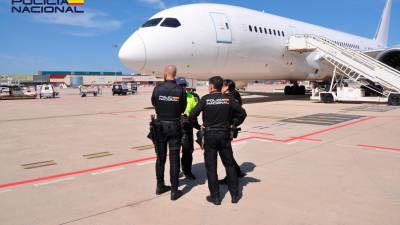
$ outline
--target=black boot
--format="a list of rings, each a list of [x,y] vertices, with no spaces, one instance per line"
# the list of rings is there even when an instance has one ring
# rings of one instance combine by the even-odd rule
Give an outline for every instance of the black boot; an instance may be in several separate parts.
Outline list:
[[[238,173],[238,177],[241,178],[245,177],[246,176],[248,175],[244,172],[240,171],[240,173]]]
[[[188,173],[184,175],[186,176],[185,177],[190,180],[196,180],[196,178],[192,173]]]
[[[159,185],[157,185],[156,194],[157,195],[162,195],[162,194],[167,192],[171,190],[171,187],[169,186],[167,186],[163,184]]]
[[[221,205],[221,201],[219,197],[213,197],[210,195],[211,196],[207,196],[206,199],[207,201],[215,205]]]
[[[172,191],[171,194],[171,200],[174,201],[178,200],[182,195],[183,197],[183,192],[179,190],[175,191]]]
[[[231,201],[233,204],[237,204],[239,202],[240,198],[240,196],[238,195],[233,195]]]

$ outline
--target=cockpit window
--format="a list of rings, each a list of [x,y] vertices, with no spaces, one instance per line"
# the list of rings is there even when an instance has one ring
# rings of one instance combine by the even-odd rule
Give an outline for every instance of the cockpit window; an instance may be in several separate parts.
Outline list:
[[[149,27],[157,26],[160,22],[161,22],[162,18],[153,18],[155,19],[151,19],[147,21],[147,22],[142,25],[142,28]]]
[[[176,18],[166,18],[161,24],[162,27],[167,27],[176,28],[182,25],[181,24]]]

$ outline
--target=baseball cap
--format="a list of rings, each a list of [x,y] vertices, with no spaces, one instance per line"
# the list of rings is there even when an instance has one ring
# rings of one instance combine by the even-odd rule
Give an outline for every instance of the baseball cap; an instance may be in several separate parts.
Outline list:
[[[187,83],[186,79],[182,77],[178,77],[177,79],[176,77],[176,81],[178,85],[187,85]]]

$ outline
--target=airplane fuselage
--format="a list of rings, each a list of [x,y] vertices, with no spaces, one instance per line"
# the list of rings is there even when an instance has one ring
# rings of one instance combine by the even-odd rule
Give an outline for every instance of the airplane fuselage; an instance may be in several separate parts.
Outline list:
[[[168,9],[154,15],[151,19],[162,18],[159,24],[140,28],[130,37],[121,49],[119,55],[124,64],[133,69],[149,74],[162,75],[164,65],[173,64],[177,65],[180,75],[201,80],[207,79],[213,75],[217,75],[236,80],[320,80],[332,76],[332,69],[322,64],[315,64],[312,53],[300,53],[287,51],[286,45],[290,36],[300,34],[310,34],[322,36],[344,47],[356,49],[363,51],[384,48],[377,41],[306,23],[269,14],[239,7],[216,4],[191,4]],[[180,26],[176,27],[162,26],[164,18],[172,18],[178,20]]]

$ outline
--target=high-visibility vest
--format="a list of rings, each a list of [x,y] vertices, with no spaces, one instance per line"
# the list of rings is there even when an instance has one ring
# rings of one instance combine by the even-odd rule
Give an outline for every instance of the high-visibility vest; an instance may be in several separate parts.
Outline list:
[[[197,100],[195,96],[190,92],[188,92],[186,96],[187,96],[187,104],[186,109],[184,113],[184,115],[189,116],[191,112],[195,107],[197,104]]]

